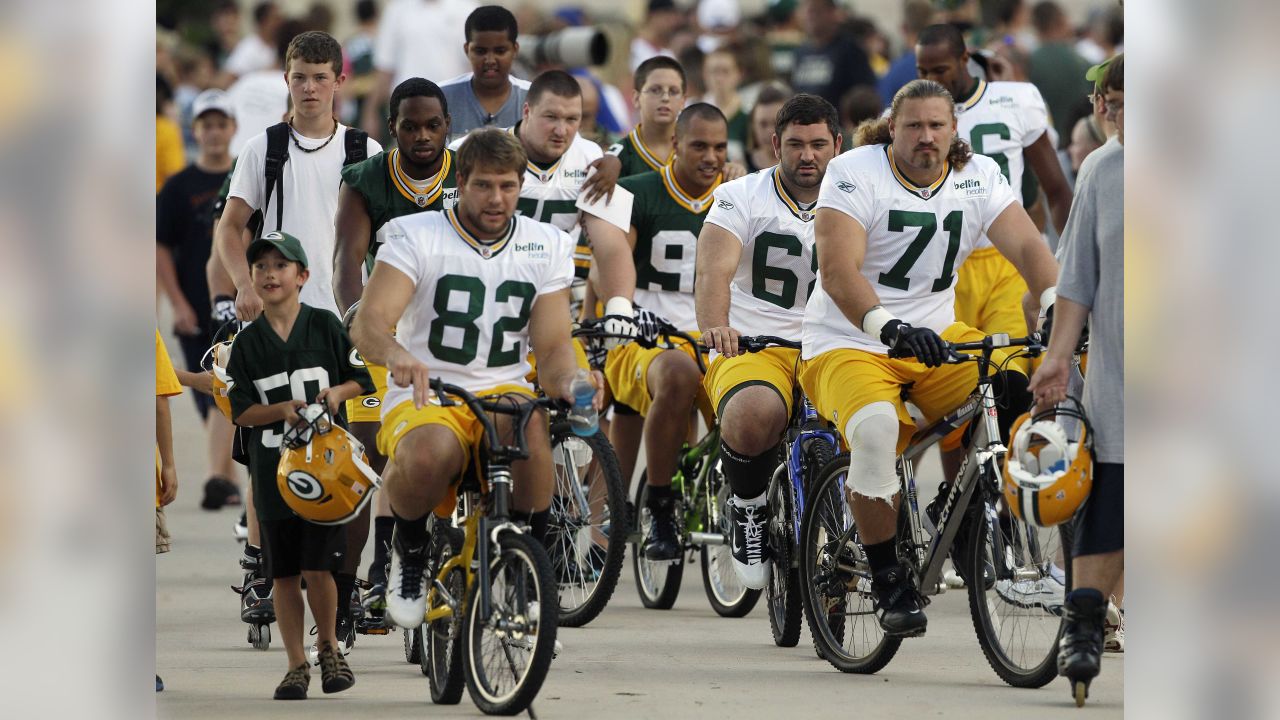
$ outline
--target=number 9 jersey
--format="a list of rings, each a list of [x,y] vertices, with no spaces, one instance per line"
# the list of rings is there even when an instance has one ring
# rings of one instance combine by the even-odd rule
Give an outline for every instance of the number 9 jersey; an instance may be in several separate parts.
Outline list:
[[[463,226],[454,209],[400,217],[387,222],[384,244],[377,256],[377,263],[391,266],[409,277],[416,289],[397,326],[397,339],[415,356],[427,364],[431,375],[476,392],[508,383],[528,387],[529,318],[537,297],[568,288],[574,276],[573,242],[565,232],[522,216],[514,216],[504,237],[488,244],[475,238]],[[390,381],[383,407],[384,415],[411,397],[412,389]]]
[[[894,166],[892,146],[880,144],[859,147],[836,158],[828,166],[816,207],[833,209],[854,219],[867,231],[866,251],[861,271],[873,287],[885,309],[895,317],[918,327],[928,327],[940,334],[954,322],[954,289],[955,271],[1002,212],[1017,199],[995,160],[975,154],[960,170],[945,160],[941,177],[928,187],[916,186]],[[855,348],[883,354],[888,351],[878,338],[870,338],[851,322],[823,289],[821,274],[807,307],[803,324],[803,358],[810,359],[825,351],[840,348]]]

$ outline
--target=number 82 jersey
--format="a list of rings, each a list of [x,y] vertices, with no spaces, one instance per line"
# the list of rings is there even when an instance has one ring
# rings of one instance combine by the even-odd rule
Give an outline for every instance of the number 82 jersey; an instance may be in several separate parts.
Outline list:
[[[507,233],[495,243],[482,243],[466,231],[453,209],[401,217],[387,222],[384,245],[376,257],[379,264],[387,264],[410,277],[416,289],[397,327],[397,338],[412,354],[428,365],[431,375],[475,392],[504,384],[527,385],[530,315],[539,296],[568,288],[573,277],[573,242],[561,229],[520,216],[513,217]],[[384,417],[399,404],[411,398],[412,389],[391,382],[383,405]]]
[[[895,317],[917,327],[928,327],[941,334],[954,320],[954,273],[1001,213],[1017,199],[995,160],[974,154],[961,170],[945,162],[941,177],[928,187],[916,186],[895,168],[890,145],[866,145],[845,153],[829,163],[816,208],[832,208],[854,219],[867,231],[866,251],[861,271],[874,288],[884,308]],[[888,351],[878,338],[870,338],[848,319],[821,286],[822,276],[806,309],[803,327],[803,357],[808,360],[827,350],[852,347],[882,354]]]
[[[742,254],[730,286],[730,325],[744,334],[768,334],[799,340],[806,301],[815,289],[817,261],[814,251],[813,208],[802,206],[791,197],[781,179],[778,166],[720,185],[716,190],[713,203],[705,222],[719,226],[735,236],[743,245]]]

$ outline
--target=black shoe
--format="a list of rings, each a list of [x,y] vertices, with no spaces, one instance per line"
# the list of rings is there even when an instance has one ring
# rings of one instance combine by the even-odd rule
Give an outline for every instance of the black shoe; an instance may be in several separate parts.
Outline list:
[[[928,620],[923,610],[923,602],[917,590],[913,587],[906,571],[900,564],[876,572],[872,583],[880,613],[880,625],[887,635],[895,637],[909,637],[924,634]]]
[[[232,482],[226,478],[218,476],[208,478],[204,486],[204,495],[200,506],[206,510],[217,510],[227,505],[240,505],[241,501],[239,488]]]
[[[164,684],[162,680],[158,674],[156,676],[156,692],[160,692],[164,690]]]
[[[344,654],[349,653],[355,642],[356,638],[356,623],[358,621],[349,614],[345,615],[340,613],[336,619],[336,637],[339,643],[343,645],[344,649]]]
[[[281,700],[299,700],[306,699],[310,681],[310,664],[305,662],[297,667],[290,670],[275,690],[274,699]]]
[[[1058,673],[1075,681],[1089,681],[1099,674],[1103,648],[1107,601],[1098,589],[1082,588],[1067,594],[1064,606],[1066,623],[1059,645],[1058,661]]]
[[[676,526],[674,515],[674,500],[669,497],[652,504],[650,508],[651,515],[649,533],[645,539],[643,549],[645,559],[654,562],[669,562],[679,560],[682,549]]]

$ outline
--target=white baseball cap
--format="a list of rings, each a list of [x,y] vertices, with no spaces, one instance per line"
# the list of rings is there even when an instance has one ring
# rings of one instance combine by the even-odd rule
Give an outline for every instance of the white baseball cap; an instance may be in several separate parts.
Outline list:
[[[207,89],[199,94],[194,100],[192,108],[192,118],[198,118],[206,112],[211,111],[221,112],[230,118],[235,119],[234,105],[228,93],[219,89]]]

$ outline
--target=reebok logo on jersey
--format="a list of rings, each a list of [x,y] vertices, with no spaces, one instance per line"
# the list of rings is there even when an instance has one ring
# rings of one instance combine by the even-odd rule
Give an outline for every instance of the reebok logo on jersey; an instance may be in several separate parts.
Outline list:
[[[734,204],[726,200],[719,200],[718,205],[721,209],[731,210],[735,207]]]
[[[846,193],[853,193],[856,189],[856,185],[847,181],[841,181],[837,183],[837,188]]]

